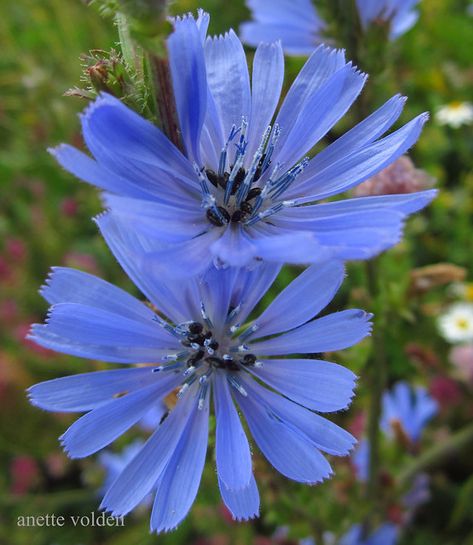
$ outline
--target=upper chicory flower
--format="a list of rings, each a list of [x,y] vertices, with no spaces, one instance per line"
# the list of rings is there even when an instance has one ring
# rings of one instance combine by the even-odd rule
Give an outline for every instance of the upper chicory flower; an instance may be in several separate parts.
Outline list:
[[[396,384],[391,392],[385,392],[383,396],[383,409],[381,421],[381,427],[386,434],[391,436],[397,433],[412,443],[416,443],[419,439],[423,430],[428,422],[438,413],[438,404],[429,394],[425,388],[420,386],[412,388],[405,382],[401,381]]]
[[[240,33],[243,43],[256,47],[262,42],[281,40],[285,52],[289,55],[310,55],[319,44],[331,37],[323,35],[326,25],[311,0],[279,0],[275,2],[271,0],[245,0],[254,20],[240,26]],[[420,0],[356,0],[356,4],[359,20],[362,30],[367,31],[373,25],[386,27],[389,39],[394,40],[409,30],[416,22],[418,18],[418,12],[415,8]]]
[[[210,269],[202,276],[185,281],[169,278],[166,282],[147,271],[145,255],[148,241],[129,230],[112,215],[105,214],[98,219],[102,233],[125,270],[151,303],[151,307],[97,277],[73,269],[56,268],[41,293],[52,306],[46,324],[32,326],[31,338],[42,346],[68,354],[116,363],[141,364],[130,368],[94,372],[55,379],[32,386],[28,393],[33,404],[49,411],[87,412],[65,432],[60,441],[73,459],[91,455],[115,440],[172,392],[177,392],[173,408],[107,491],[101,506],[117,517],[130,512],[152,490],[157,490],[151,517],[151,530],[159,532],[173,529],[185,517],[197,494],[206,456],[211,392],[216,416],[216,459],[219,485],[223,500],[236,519],[247,519],[258,515],[259,497],[252,470],[251,451],[235,405],[239,406],[254,440],[268,461],[287,478],[313,485],[329,477],[333,471],[321,451],[334,455],[347,455],[356,441],[349,433],[317,414],[342,410],[350,404],[356,375],[337,364],[307,356],[347,348],[370,334],[370,315],[360,310],[346,310],[311,320],[328,304],[343,281],[344,267],[337,261],[309,267],[284,289],[256,319],[248,318],[278,274],[280,266],[266,263],[252,270],[245,268]]]
[[[154,255],[154,263],[166,274],[168,262],[173,261],[173,274],[200,274],[213,262],[218,265],[245,266],[257,261],[301,263],[320,262],[328,258],[367,259],[397,243],[400,239],[405,218],[426,205],[435,196],[433,190],[403,195],[376,196],[313,204],[352,188],[393,162],[415,143],[427,118],[424,113],[387,136],[381,137],[399,117],[406,99],[396,95],[362,122],[309,160],[307,154],[349,109],[364,85],[365,76],[345,61],[343,52],[321,47],[313,53],[291,87],[276,116],[284,74],[283,54],[280,44],[261,45],[255,53],[251,89],[246,58],[241,43],[232,30],[224,36],[204,39],[209,17],[201,12],[197,21],[190,16],[175,20],[175,31],[168,40],[169,56],[184,153],[172,144],[158,128],[109,95],[101,95],[81,116],[84,138],[95,159],[65,144],[52,151],[62,165],[80,178],[105,190],[105,203],[133,228],[159,239],[164,246]]]

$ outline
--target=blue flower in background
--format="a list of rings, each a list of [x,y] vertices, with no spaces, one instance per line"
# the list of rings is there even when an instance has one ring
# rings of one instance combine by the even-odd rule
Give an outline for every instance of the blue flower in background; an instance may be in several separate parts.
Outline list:
[[[384,523],[367,537],[364,537],[363,532],[363,526],[359,524],[352,526],[348,533],[343,536],[337,545],[395,545],[398,539],[398,529],[393,523]]]
[[[407,383],[402,381],[397,383],[394,387],[391,392],[385,392],[383,396],[383,411],[381,421],[382,428],[387,435],[393,436],[399,426],[401,431],[413,443],[417,442],[420,438],[422,432],[427,424],[438,412],[438,403],[432,398],[424,387],[419,387],[411,388]]]
[[[390,39],[394,40],[409,30],[418,20],[419,14],[416,8],[420,0],[356,0],[362,27],[365,31],[372,25],[380,25],[389,24],[389,33]]]
[[[242,24],[240,28],[240,35],[243,42],[256,48],[261,42],[272,42],[280,39],[284,50],[287,55],[310,55],[321,42],[327,41],[328,36],[324,36],[325,24],[311,0],[247,0],[246,3],[252,14],[253,20]],[[418,21],[419,13],[415,8],[420,0],[356,0],[359,20],[362,28],[365,32],[373,25],[388,26],[389,40],[394,40],[409,30]]]
[[[284,51],[289,55],[310,55],[318,44],[324,41],[323,37],[324,23],[311,0],[280,0],[276,1],[268,0],[246,0],[246,4],[252,13],[253,21],[242,24],[240,28],[240,35],[243,42],[256,48],[261,42],[273,42],[281,40]]]
[[[109,95],[102,95],[82,115],[83,135],[94,159],[68,145],[59,146],[53,152],[63,167],[80,178],[105,190],[105,204],[133,229],[158,239],[162,245],[150,258],[162,275],[168,273],[169,263],[173,263],[172,275],[200,274],[211,265],[249,266],[257,261],[300,263],[320,262],[329,258],[368,259],[400,241],[404,221],[408,215],[424,207],[436,195],[433,190],[409,194],[365,197],[314,204],[354,187],[395,161],[415,143],[427,118],[424,113],[394,132],[384,136],[401,114],[405,101],[403,97],[395,96],[364,120],[310,160],[305,156],[345,114],[362,89],[366,77],[345,61],[343,52],[321,47],[313,53],[294,82],[274,120],[284,77],[283,53],[280,44],[261,45],[255,53],[251,89],[246,58],[240,41],[232,31],[224,36],[204,39],[209,17],[201,12],[197,22],[190,15],[175,21],[175,30],[168,42],[176,102],[185,153],[181,153],[158,128]]]
[[[186,515],[197,493],[206,457],[210,398],[213,393],[216,418],[216,455],[218,479],[223,500],[236,519],[248,519],[259,514],[259,495],[253,475],[250,448],[235,405],[239,408],[258,447],[270,463],[287,478],[312,485],[329,477],[333,471],[321,452],[342,456],[351,450],[356,440],[347,432],[316,413],[344,410],[351,401],[356,377],[346,367],[306,356],[345,348],[358,342],[371,332],[370,315],[360,310],[347,310],[312,320],[330,301],[343,281],[344,267],[336,261],[308,268],[283,290],[257,318],[249,321],[249,315],[274,281],[281,267],[265,263],[253,270],[230,268],[220,271],[212,268],[202,277],[165,281],[148,272],[145,255],[149,242],[108,213],[97,220],[108,243],[122,266],[153,306],[147,306],[116,287],[89,274],[66,268],[55,268],[41,293],[52,306],[46,323],[33,325],[30,337],[44,347],[75,356],[140,366],[81,374],[43,382],[28,389],[31,402],[42,409],[64,412],[86,412],[60,438],[67,453],[75,459],[91,455],[118,438],[172,392],[177,392],[175,406],[109,488],[101,506],[116,516],[123,516],[139,504],[151,490],[156,489],[150,527],[157,533],[175,528]]]
[[[144,445],[144,440],[137,439],[126,447],[119,453],[112,452],[107,450],[100,453],[99,458],[99,462],[106,472],[105,481],[100,493],[104,494],[110,488],[116,479],[125,468],[141,450]],[[152,497],[150,493],[140,504],[144,507],[152,505]]]
[[[369,442],[365,437],[359,441],[357,446],[353,452],[351,456],[351,462],[355,471],[357,479],[361,482],[365,482],[368,480],[369,472],[370,448],[370,444]]]

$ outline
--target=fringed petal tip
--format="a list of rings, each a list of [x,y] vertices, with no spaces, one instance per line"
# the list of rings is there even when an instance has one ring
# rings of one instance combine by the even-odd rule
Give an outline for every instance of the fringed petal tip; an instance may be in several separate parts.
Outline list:
[[[111,106],[115,107],[123,104],[119,99],[108,93],[104,92],[100,92],[95,100],[89,103],[83,111],[79,113],[79,118],[83,121],[89,120],[96,110],[104,106]]]
[[[233,520],[237,522],[246,522],[260,517],[260,511],[259,508],[256,512],[250,515],[234,515],[229,509],[229,512]]]

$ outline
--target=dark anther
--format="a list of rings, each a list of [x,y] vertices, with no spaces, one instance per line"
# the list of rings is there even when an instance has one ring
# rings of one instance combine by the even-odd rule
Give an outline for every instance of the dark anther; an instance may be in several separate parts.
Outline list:
[[[243,218],[244,214],[241,210],[238,210],[234,212],[231,217],[231,221],[234,223],[238,223]]]
[[[187,362],[186,362],[188,366],[189,367],[193,366],[204,357],[205,353],[203,350],[199,350],[199,351],[187,359]]]
[[[203,325],[197,322],[193,322],[188,325],[188,329],[191,334],[200,334],[203,330]]]
[[[212,337],[212,332],[208,331],[207,332],[203,334],[204,339],[211,339]]]
[[[186,339],[181,340],[181,344],[185,347],[189,347],[191,346],[191,342],[186,338]]]
[[[253,210],[253,206],[248,202],[243,202],[240,207],[241,211],[246,214],[251,214],[251,213]]]
[[[227,363],[222,359],[217,357],[211,356],[210,356],[205,359],[205,361],[208,363],[216,367],[221,368],[225,367],[225,363]]]
[[[262,191],[261,188],[255,187],[250,190],[246,198],[246,201],[249,201],[255,198],[260,195]]]
[[[219,345],[215,340],[213,340],[208,344],[208,348],[210,348],[214,350],[218,349]]]
[[[243,365],[252,366],[256,361],[256,356],[252,354],[247,354],[243,357],[242,361]]]
[[[240,168],[237,173],[235,177],[234,182],[232,188],[232,195],[235,194],[239,187],[243,181],[246,175],[244,168]]]
[[[209,208],[206,213],[207,219],[212,223],[217,226],[222,226],[229,222],[230,220],[230,216],[226,209],[222,207],[219,206],[218,209],[225,221],[222,221],[221,217],[217,215],[215,211],[213,209]]]
[[[218,187],[217,186],[219,182],[219,178],[218,174],[214,171],[210,169],[205,170],[207,178],[210,182],[210,183],[216,187]]]
[[[200,334],[189,334],[187,338],[191,343],[196,343],[202,346],[205,340],[205,339],[204,335]]]
[[[224,189],[225,189],[229,178],[229,173],[227,172],[225,172],[223,177],[219,177],[218,182],[220,186]]]

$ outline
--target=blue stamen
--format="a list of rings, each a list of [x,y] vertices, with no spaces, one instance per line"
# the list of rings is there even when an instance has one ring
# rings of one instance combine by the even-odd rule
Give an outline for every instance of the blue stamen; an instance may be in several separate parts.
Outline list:
[[[235,376],[231,375],[230,374],[227,378],[227,379],[231,386],[237,390],[243,397],[247,397],[248,394],[241,384],[239,380]]]

